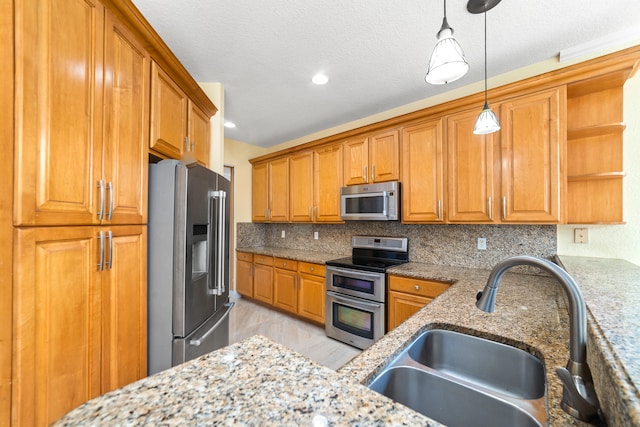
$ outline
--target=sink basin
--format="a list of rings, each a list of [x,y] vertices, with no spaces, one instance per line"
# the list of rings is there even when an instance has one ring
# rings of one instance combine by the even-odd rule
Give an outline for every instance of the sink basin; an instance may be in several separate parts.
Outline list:
[[[538,399],[544,397],[546,379],[544,366],[539,359],[524,351],[511,346],[464,334],[447,330],[431,330],[425,332],[409,346],[408,353],[411,358],[419,363],[462,380],[476,384],[516,398],[529,399]]]
[[[541,427],[542,425],[531,416],[513,404],[492,397],[474,389],[443,378],[431,372],[406,366],[398,366],[386,370],[371,383],[369,388],[390,398],[445,425],[452,426],[530,427]]]
[[[435,329],[426,331],[412,342],[369,383],[369,388],[435,420],[449,426],[542,426],[547,424],[546,390],[546,371],[540,360],[525,351],[500,343],[448,330]]]

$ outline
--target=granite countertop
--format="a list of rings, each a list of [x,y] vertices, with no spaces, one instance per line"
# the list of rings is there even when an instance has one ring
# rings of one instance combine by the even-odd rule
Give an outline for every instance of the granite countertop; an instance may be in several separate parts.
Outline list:
[[[559,406],[563,388],[555,373],[556,367],[565,365],[568,359],[568,317],[565,298],[560,286],[551,278],[526,274],[508,273],[503,276],[497,296],[495,313],[485,313],[475,308],[475,294],[484,286],[489,270],[409,263],[391,269],[390,273],[411,277],[452,282],[452,286],[442,295],[336,372],[318,365],[298,354],[264,338],[257,336],[139,381],[88,402],[63,417],[56,425],[146,425],[202,425],[214,423],[252,425],[270,424],[277,425],[440,425],[431,420],[364,387],[413,338],[426,329],[442,327],[507,343],[530,352],[545,361],[547,376],[550,426],[586,425],[567,415]],[[587,354],[600,399],[612,425],[640,425],[640,400],[638,390],[640,344],[636,338],[640,316],[640,267],[624,261],[568,257],[560,258],[582,289],[589,308],[589,340]],[[271,248],[247,248],[239,250],[317,263],[342,256]]]
[[[328,261],[352,255],[350,254],[341,254],[322,252],[301,251],[292,249],[271,247],[250,247],[248,248],[237,248],[236,251],[246,252],[263,255],[271,256],[312,263],[323,264]]]

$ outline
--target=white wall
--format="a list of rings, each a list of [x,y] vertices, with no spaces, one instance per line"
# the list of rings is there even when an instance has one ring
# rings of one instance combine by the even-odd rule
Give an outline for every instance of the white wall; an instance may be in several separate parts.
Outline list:
[[[606,258],[621,258],[640,265],[640,73],[637,74],[626,82],[624,89],[624,121],[628,125],[623,134],[623,153],[624,169],[626,176],[623,180],[624,194],[623,215],[626,225],[600,225],[578,226],[564,225],[558,227],[558,253],[562,255],[569,255]],[[589,243],[585,244],[573,243],[574,228],[588,228],[589,238]]]

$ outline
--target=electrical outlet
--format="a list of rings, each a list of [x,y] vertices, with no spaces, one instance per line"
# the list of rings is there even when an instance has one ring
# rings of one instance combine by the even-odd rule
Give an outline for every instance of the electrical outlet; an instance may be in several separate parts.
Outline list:
[[[578,228],[574,229],[574,243],[579,243],[584,244],[588,243],[588,229],[586,228]]]
[[[281,238],[285,238],[286,232],[285,234],[285,230],[282,230],[281,233]]]
[[[480,250],[486,250],[486,238],[478,238],[477,241],[477,249]]]
[[[316,231],[315,230],[313,234],[314,240],[318,240],[319,238],[319,233]]]

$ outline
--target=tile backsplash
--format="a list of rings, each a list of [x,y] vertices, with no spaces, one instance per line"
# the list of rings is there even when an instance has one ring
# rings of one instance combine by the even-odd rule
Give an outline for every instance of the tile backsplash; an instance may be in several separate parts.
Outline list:
[[[557,254],[557,230],[555,225],[499,225],[453,224],[446,225],[414,224],[404,224],[397,222],[351,221],[344,224],[299,224],[283,223],[279,224],[237,223],[237,248],[265,246],[349,255],[351,251],[351,237],[355,235],[366,235],[407,237],[409,241],[409,261],[474,268],[490,268],[504,258],[515,255],[530,255],[545,258]],[[477,250],[477,238],[486,238],[486,250]],[[314,232],[318,232],[318,239],[314,240]],[[283,230],[286,237],[281,237]]]

